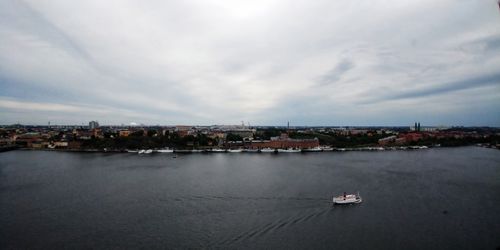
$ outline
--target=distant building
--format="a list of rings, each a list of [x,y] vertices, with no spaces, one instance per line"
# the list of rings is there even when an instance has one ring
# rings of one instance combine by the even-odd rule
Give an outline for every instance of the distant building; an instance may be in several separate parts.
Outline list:
[[[69,143],[68,141],[68,145],[67,148],[70,149],[77,150],[81,149],[82,143],[81,141],[70,141]]]
[[[412,127],[410,127],[410,131],[420,132],[421,131],[420,122],[415,122],[414,126]]]
[[[393,135],[392,136],[386,137],[378,140],[379,145],[384,146],[395,143],[397,138],[397,136]]]
[[[214,131],[212,132],[211,132],[207,135],[209,138],[216,139],[224,139],[226,135],[224,132],[218,131]]]
[[[90,121],[89,124],[89,130],[91,130],[95,129],[99,127],[99,123],[96,121]]]
[[[54,142],[55,147],[58,148],[67,148],[68,146],[68,142],[66,141],[58,141]]]
[[[131,133],[130,130],[120,130],[119,132],[119,136],[122,137],[128,137],[130,134]]]
[[[102,130],[99,128],[94,128],[93,130],[92,128],[92,133],[95,138],[103,138]]]
[[[176,126],[175,127],[175,133],[176,131],[179,137],[184,137],[188,135],[196,135],[196,129],[191,126],[178,125]]]
[[[27,147],[32,147],[32,143],[40,140],[40,134],[31,132],[32,133],[26,133],[18,136],[15,140],[16,145]]]
[[[243,138],[253,138],[253,134],[257,131],[254,129],[233,129],[224,131],[226,134],[232,134],[237,135]]]
[[[421,133],[417,133],[411,132],[413,133],[408,133],[399,135],[399,138],[404,138],[406,142],[406,143],[419,141],[419,140],[423,139],[423,135]]]
[[[305,148],[309,148],[320,147],[318,138],[310,139],[292,139],[288,137],[288,134],[282,133],[281,135],[276,137],[272,137],[271,140],[254,140],[250,142],[249,148],[257,149],[264,148],[272,148],[276,149],[281,148],[298,148],[302,149]]]

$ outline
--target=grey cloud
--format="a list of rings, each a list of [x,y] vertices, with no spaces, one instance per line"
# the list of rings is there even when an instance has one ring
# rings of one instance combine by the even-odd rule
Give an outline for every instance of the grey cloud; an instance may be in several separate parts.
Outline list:
[[[477,88],[487,86],[500,86],[500,72],[461,80],[446,82],[448,83],[434,85],[423,89],[415,90],[402,90],[400,93],[386,94],[379,95],[374,99],[367,101],[361,103],[365,104],[373,104],[379,102],[391,101],[398,100],[416,98],[428,97],[432,96],[445,94],[451,92]]]
[[[125,110],[133,113],[136,123],[238,123],[243,120],[253,123],[281,124],[289,118],[305,124],[350,124],[389,119],[396,122],[407,114],[391,107],[383,100],[394,100],[390,105],[397,106],[407,99],[417,98],[423,102],[437,101],[431,98],[443,96],[446,101],[439,104],[446,111],[455,106],[445,97],[452,92],[470,102],[477,102],[477,107],[486,110],[486,106],[500,105],[499,96],[478,87],[498,85],[499,74],[485,74],[500,69],[497,53],[500,46],[500,32],[490,28],[498,26],[498,11],[492,11],[489,1],[395,1],[389,5],[374,0],[366,4],[349,1],[317,1],[297,0],[292,6],[285,0],[147,1],[72,1],[0,0],[0,89],[0,96],[32,108],[28,102],[53,103],[80,107],[88,105],[111,111],[100,117],[110,121],[128,123],[128,117],[112,111]],[[0,121],[28,121],[34,117],[35,122],[45,124],[47,116],[74,122],[92,117],[92,108],[85,109],[85,116],[61,114],[26,109],[17,112],[13,106],[0,108]],[[466,109],[456,110],[455,117],[475,122]],[[368,93],[372,105],[360,105]],[[420,89],[417,83],[425,83],[426,88]],[[489,101],[478,101],[486,94]],[[441,124],[456,120],[445,118]],[[472,92],[479,96],[464,96]],[[462,78],[466,80],[443,81]],[[441,117],[437,110],[434,117]]]
[[[332,69],[325,74],[319,80],[320,85],[327,85],[332,84],[340,80],[344,74],[348,72],[350,70],[355,66],[353,62],[351,60],[347,59],[343,59]]]
[[[74,54],[77,57],[90,61],[90,55],[81,46],[56,25],[50,21],[42,14],[37,11],[21,0],[14,1],[10,0],[0,3],[0,23],[10,24],[10,27],[19,31],[24,30],[29,34],[47,42],[58,48],[62,48],[67,52]]]
[[[465,43],[459,46],[459,50],[460,50],[467,53],[477,53],[483,55],[495,56],[500,48],[500,35],[496,34],[498,35],[490,35],[476,39],[473,40]]]
[[[493,36],[487,37],[476,42],[486,45],[485,46],[485,50],[487,51],[491,51],[500,49],[500,36],[496,35],[498,36]]]

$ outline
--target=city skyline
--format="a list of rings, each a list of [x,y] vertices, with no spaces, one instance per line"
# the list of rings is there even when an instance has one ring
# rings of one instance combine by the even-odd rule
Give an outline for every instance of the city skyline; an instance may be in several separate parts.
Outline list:
[[[22,123],[18,122],[9,124],[0,124],[0,127],[4,127],[6,128],[18,126],[35,127],[90,127],[94,128],[99,127],[139,127],[184,127],[188,126],[195,127],[217,127],[250,128],[263,128],[267,127],[272,128],[288,128],[292,129],[303,128],[379,128],[408,128],[412,129],[415,127],[414,123],[406,124],[383,125],[377,124],[366,125],[346,124],[321,124],[313,125],[291,124],[290,121],[280,124],[252,124],[248,122],[229,124],[216,123],[212,124],[171,124],[167,123],[159,124],[147,124],[134,122],[127,124],[120,124],[102,123],[96,120],[93,120],[88,122],[74,123],[57,123],[50,121],[44,124],[36,124]],[[421,124],[421,128],[445,129],[454,128],[500,128],[497,126],[480,125],[474,126],[468,126],[449,124],[441,124],[437,125]],[[420,125],[420,122],[414,122],[419,125]],[[95,125],[91,125],[92,122]]]
[[[410,126],[416,121],[425,126],[500,126],[500,72],[500,12],[496,1],[299,1],[292,4],[284,1],[121,1],[115,2],[15,1],[7,0],[0,3],[0,124],[47,125],[48,121],[63,125],[77,125],[95,120],[104,125],[239,124],[244,121],[256,126],[285,126],[287,121],[296,126]]]

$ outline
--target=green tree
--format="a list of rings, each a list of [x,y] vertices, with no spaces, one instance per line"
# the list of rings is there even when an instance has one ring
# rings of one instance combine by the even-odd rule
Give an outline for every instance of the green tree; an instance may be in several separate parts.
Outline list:
[[[227,133],[226,140],[229,141],[242,141],[243,139],[240,135],[229,133],[228,135]]]
[[[150,137],[152,137],[156,135],[157,133],[157,131],[155,130],[148,130],[147,132],[147,136]]]

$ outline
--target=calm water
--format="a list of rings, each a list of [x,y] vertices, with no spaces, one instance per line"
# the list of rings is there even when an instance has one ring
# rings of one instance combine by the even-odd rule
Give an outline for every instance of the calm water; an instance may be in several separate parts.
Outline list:
[[[202,154],[180,155],[175,159],[169,154],[148,155],[15,151],[0,153],[0,249],[36,248],[98,248],[102,249],[145,248],[223,248],[312,249],[495,249],[500,247],[500,150],[472,147],[463,147],[408,151],[361,152],[333,152],[301,154]],[[364,199],[362,204],[332,207],[330,200],[332,195],[359,190]]]

